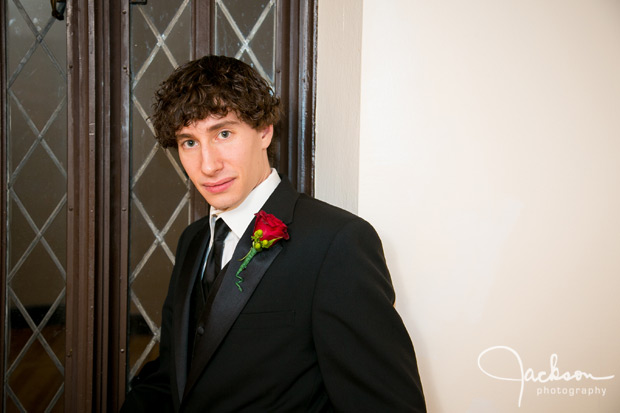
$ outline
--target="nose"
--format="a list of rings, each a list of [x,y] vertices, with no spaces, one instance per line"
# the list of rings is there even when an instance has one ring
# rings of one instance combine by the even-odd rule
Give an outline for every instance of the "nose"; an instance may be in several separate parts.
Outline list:
[[[211,176],[217,174],[222,168],[223,164],[222,159],[219,152],[216,148],[206,145],[202,148],[201,171],[206,175]]]

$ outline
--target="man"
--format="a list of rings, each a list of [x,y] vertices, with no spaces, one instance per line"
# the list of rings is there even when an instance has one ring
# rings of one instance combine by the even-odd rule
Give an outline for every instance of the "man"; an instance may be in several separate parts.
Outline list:
[[[123,409],[127,411],[250,412],[397,412],[426,411],[413,348],[409,336],[393,305],[394,293],[378,235],[369,224],[352,214],[296,192],[286,178],[278,175],[270,166],[267,152],[273,137],[273,125],[279,120],[279,99],[274,96],[268,84],[249,66],[233,58],[208,56],[181,66],[163,83],[157,93],[153,120],[159,142],[165,147],[177,146],[181,162],[191,181],[210,206],[210,214],[190,225],[180,237],[168,293],[163,309],[159,360],[146,366],[134,382]]]

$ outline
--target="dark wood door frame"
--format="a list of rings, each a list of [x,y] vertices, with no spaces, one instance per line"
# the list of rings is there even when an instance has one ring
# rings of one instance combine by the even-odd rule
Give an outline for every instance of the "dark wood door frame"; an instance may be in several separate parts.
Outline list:
[[[130,1],[67,0],[68,152],[66,344],[65,363],[65,411],[117,411],[123,401],[126,388],[126,358],[128,297],[127,293],[129,229],[129,152],[130,132],[129,13]],[[314,191],[313,175],[316,35],[317,0],[277,0],[279,42],[283,45],[276,58],[276,87],[285,107],[284,119],[276,129],[279,136],[274,167],[287,175],[299,190],[312,195]],[[5,288],[7,243],[6,224],[7,183],[6,168],[7,115],[6,110],[6,74],[4,63],[0,68],[0,138],[1,213],[4,224],[0,232],[1,257],[0,318],[6,320]],[[195,0],[192,4],[194,58],[214,51],[210,35],[214,20],[215,0]],[[192,202],[195,218],[204,213],[206,206],[199,195]],[[0,61],[6,62],[5,21],[0,32]],[[4,391],[4,358],[0,356],[0,391]],[[6,351],[4,329],[0,334],[0,355]],[[0,15],[6,16],[6,0],[0,0]]]

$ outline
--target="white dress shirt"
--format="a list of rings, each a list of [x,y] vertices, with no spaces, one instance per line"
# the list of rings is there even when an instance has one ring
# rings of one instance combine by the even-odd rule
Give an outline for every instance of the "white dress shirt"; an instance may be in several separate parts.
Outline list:
[[[209,221],[211,237],[210,236],[209,251],[213,242],[215,221],[219,218],[223,220],[231,230],[225,239],[221,262],[223,267],[229,262],[238,243],[248,226],[255,218],[255,214],[259,212],[262,207],[274,191],[281,181],[279,175],[273,167],[269,176],[255,188],[251,192],[239,206],[231,210],[223,211],[211,208]]]

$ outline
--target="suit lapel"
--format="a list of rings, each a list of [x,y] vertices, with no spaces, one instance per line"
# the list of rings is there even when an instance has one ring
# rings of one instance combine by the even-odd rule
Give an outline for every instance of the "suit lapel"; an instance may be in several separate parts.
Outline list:
[[[173,326],[173,332],[174,364],[176,368],[176,379],[178,395],[180,400],[183,394],[187,377],[188,355],[188,341],[189,335],[194,333],[189,331],[190,301],[192,290],[199,272],[200,264],[209,241],[210,235],[208,219],[204,219],[204,227],[197,232],[191,241],[184,259],[179,277],[179,281],[176,287],[173,304],[174,311]]]
[[[263,276],[282,249],[286,247],[286,241],[276,243],[271,247],[256,254],[245,270],[241,274],[244,280],[241,285],[243,290],[239,291],[235,283],[235,276],[243,258],[251,248],[251,237],[254,226],[253,220],[239,241],[226,271],[222,276],[220,287],[215,293],[208,296],[202,319],[204,325],[205,333],[196,339],[196,349],[185,388],[185,395],[192,388],[218,347],[259,284]],[[288,225],[292,222],[294,206],[299,195],[285,177],[281,183],[261,209],[272,214]]]

